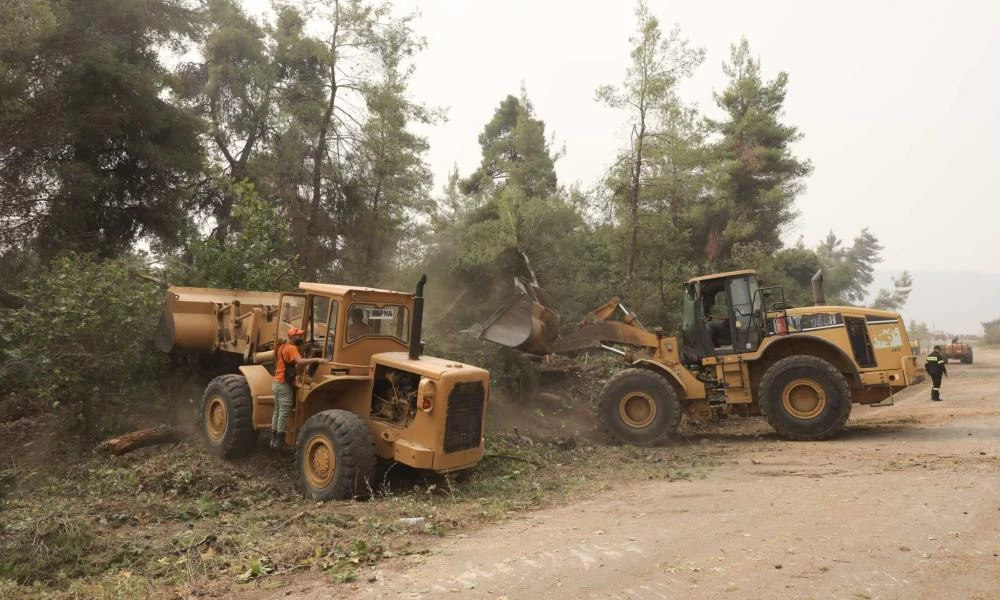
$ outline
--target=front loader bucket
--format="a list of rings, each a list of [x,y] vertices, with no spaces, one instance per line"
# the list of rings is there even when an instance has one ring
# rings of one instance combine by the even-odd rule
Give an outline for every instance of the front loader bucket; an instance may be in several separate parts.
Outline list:
[[[530,354],[543,355],[550,353],[549,344],[558,337],[560,319],[559,314],[549,308],[540,300],[541,292],[535,286],[516,280],[517,293],[486,320],[478,337],[504,346],[514,348]]]
[[[245,331],[250,324],[248,318],[255,309],[274,310],[280,298],[278,293],[237,290],[170,286],[167,290],[154,343],[159,350],[166,352],[177,350],[196,351],[235,350],[229,346],[242,345],[246,340]]]

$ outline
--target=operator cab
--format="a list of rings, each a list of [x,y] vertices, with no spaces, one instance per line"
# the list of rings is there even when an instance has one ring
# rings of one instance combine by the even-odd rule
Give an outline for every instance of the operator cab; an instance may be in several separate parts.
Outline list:
[[[305,342],[300,350],[304,358],[320,357],[335,364],[335,372],[360,373],[368,367],[372,353],[407,351],[410,338],[410,317],[413,306],[413,294],[371,288],[301,282],[302,293],[281,293],[275,340],[283,340],[288,327],[296,327],[305,330]],[[314,364],[309,370],[310,375],[317,370]]]
[[[750,269],[695,278],[686,282],[684,292],[682,341],[685,356],[693,362],[709,356],[716,356],[756,351],[764,334],[761,326],[762,298],[756,273]]]

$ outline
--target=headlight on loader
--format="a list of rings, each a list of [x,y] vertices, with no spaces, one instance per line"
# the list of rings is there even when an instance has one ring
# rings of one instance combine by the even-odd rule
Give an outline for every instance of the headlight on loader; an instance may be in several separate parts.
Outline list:
[[[433,409],[436,390],[436,385],[434,381],[429,379],[424,378],[419,385],[419,409],[426,413],[430,413]]]

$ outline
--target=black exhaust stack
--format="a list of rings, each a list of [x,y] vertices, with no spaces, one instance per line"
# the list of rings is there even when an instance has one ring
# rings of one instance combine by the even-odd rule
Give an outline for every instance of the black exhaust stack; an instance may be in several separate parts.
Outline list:
[[[815,306],[822,306],[826,304],[823,282],[823,272],[820,268],[811,279],[812,292]]]
[[[424,307],[424,299],[423,292],[427,277],[425,273],[417,283],[415,293],[410,335],[409,358],[412,360],[418,360],[423,349],[423,345],[421,341],[423,309]]]

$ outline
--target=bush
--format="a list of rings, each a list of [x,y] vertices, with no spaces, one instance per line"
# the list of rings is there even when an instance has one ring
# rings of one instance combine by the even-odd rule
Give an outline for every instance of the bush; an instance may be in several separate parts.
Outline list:
[[[219,241],[211,233],[191,240],[187,248],[187,265],[172,260],[166,274],[170,284],[253,290],[289,290],[297,287],[297,268],[287,221],[275,203],[262,200],[249,183],[234,183],[224,180],[219,183],[236,197],[232,212],[232,224],[226,239]]]
[[[984,332],[985,334],[983,340],[986,344],[993,345],[1000,345],[1000,318],[987,322],[983,323]]]
[[[122,414],[121,405],[152,376],[160,374],[167,358],[152,347],[151,342],[161,311],[162,292],[156,285],[135,277],[124,260],[101,260],[91,255],[71,254],[53,260],[48,267],[28,282],[23,294],[26,301],[23,307],[0,314],[0,339],[6,352],[0,371],[7,387],[28,393],[52,407],[65,409],[74,428],[86,435],[99,434],[100,413]]]

